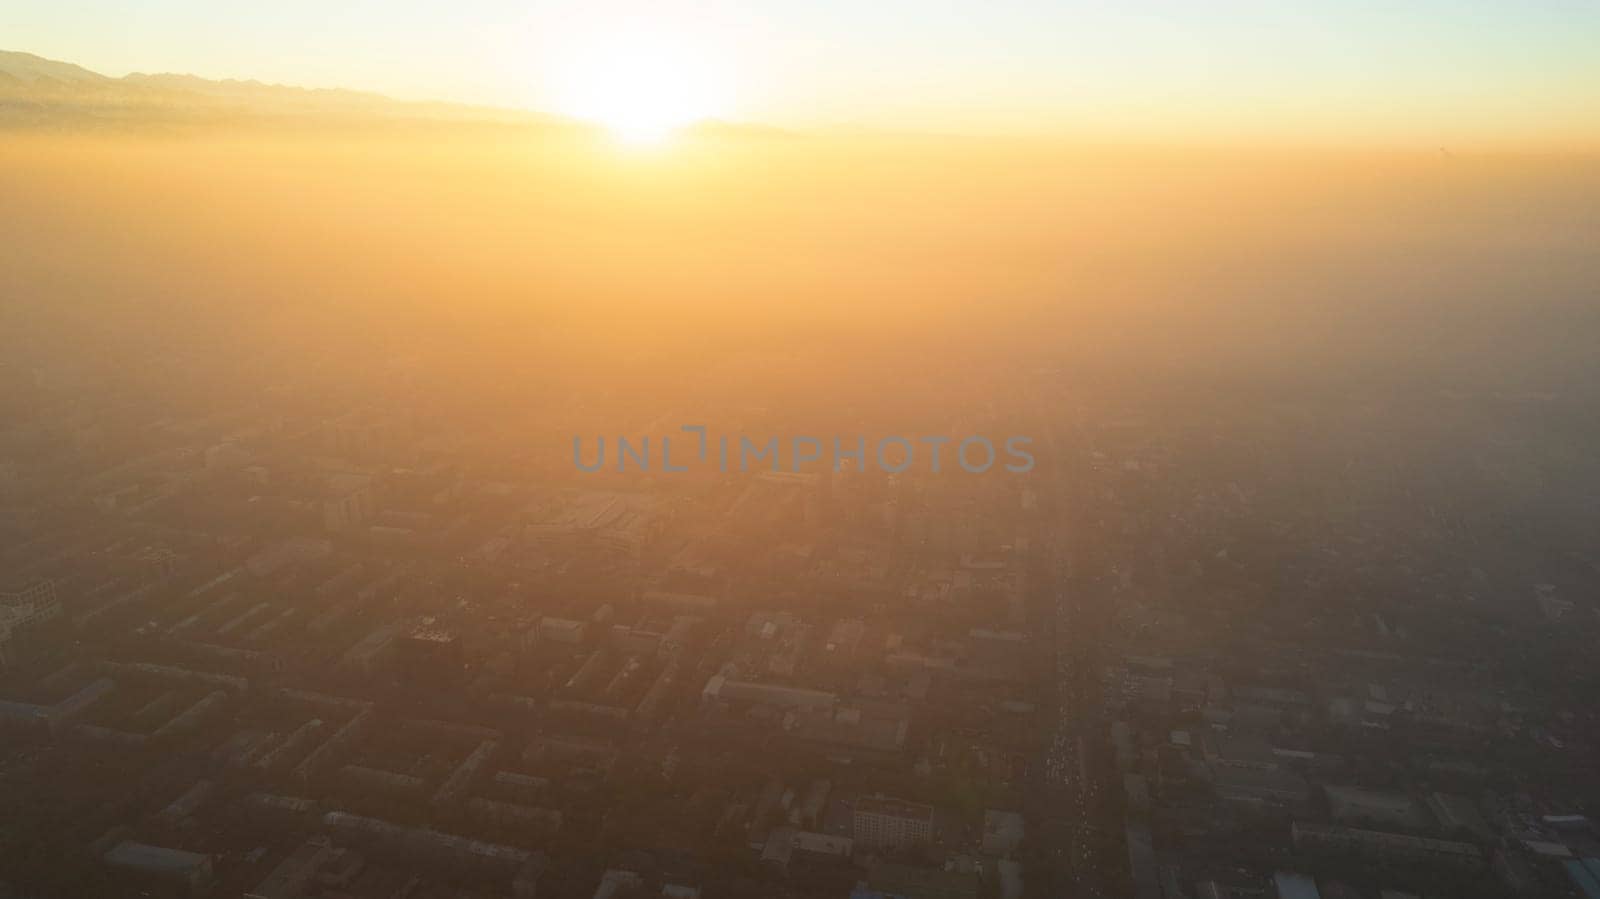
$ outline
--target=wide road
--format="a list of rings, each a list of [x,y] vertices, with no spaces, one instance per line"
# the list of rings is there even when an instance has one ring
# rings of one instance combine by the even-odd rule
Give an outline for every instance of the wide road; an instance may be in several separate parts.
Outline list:
[[[1033,684],[1041,737],[1030,766],[1025,812],[1029,828],[1028,843],[1027,895],[1033,899],[1098,899],[1128,894],[1119,805],[1110,791],[1120,788],[1106,748],[1108,726],[1098,674],[1107,661],[1104,650],[1112,620],[1108,587],[1097,574],[1075,565],[1074,540],[1085,536],[1075,528],[1073,501],[1060,478],[1041,485],[1040,525],[1032,545],[1040,548],[1033,574],[1029,608],[1030,630],[1038,647]]]

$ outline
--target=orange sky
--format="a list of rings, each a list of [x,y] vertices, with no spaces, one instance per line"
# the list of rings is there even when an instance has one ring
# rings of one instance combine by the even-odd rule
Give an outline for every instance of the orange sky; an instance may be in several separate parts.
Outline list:
[[[1031,0],[943,4],[826,0],[805,4],[729,0],[523,4],[504,0],[325,3],[297,0],[245,7],[184,0],[49,2],[28,0],[7,7],[5,45],[119,75],[132,71],[174,71],[543,109],[596,118],[616,115],[649,121],[642,107],[800,127],[827,125],[970,132],[1039,132],[1140,137],[1188,136],[1285,140],[1370,139],[1441,144],[1458,142],[1588,142],[1600,127],[1600,4],[1571,0],[1499,0],[1470,4],[1428,0],[1399,4],[1369,0],[1278,2],[1159,0],[1119,5]]]

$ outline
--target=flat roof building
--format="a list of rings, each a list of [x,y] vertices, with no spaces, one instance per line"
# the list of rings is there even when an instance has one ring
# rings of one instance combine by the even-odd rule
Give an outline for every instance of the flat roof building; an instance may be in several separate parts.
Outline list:
[[[103,860],[106,865],[127,875],[141,886],[158,894],[181,896],[199,895],[209,886],[213,875],[211,859],[208,855],[161,847],[133,841],[123,841],[105,853]]]

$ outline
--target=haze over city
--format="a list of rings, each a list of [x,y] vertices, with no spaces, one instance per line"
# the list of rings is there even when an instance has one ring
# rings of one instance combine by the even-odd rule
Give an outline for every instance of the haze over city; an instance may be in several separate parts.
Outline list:
[[[0,13],[0,813],[0,897],[1016,899],[1600,898],[1600,668],[1600,355],[1600,7],[1586,3],[1375,3],[613,4],[112,4],[23,3]]]
[[[988,4],[806,4],[701,2],[561,4],[474,3],[347,3],[335,10],[300,0],[244,11],[187,0],[127,4],[96,2],[23,5],[6,15],[7,45],[114,75],[167,71],[315,87],[349,87],[403,97],[533,109],[582,117],[614,115],[621,94],[655,105],[657,115],[728,118],[788,127],[824,124],[893,129],[1336,143],[1472,141],[1592,145],[1597,136],[1592,111],[1600,97],[1600,65],[1594,51],[1600,13],[1591,3],[1555,0],[1520,3],[1265,3],[1243,0],[1204,4],[1159,0],[1116,9],[1095,3],[1018,0]]]

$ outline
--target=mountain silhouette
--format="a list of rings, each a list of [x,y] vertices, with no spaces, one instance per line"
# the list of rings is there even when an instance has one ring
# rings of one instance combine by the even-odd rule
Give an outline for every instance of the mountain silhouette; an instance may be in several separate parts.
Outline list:
[[[584,129],[588,126],[557,117],[527,111],[441,102],[396,100],[379,94],[340,89],[307,88],[238,80],[213,80],[191,75],[134,73],[116,79],[73,64],[22,52],[0,50],[0,129],[93,130],[181,129],[224,125],[266,127],[353,127],[455,125]]]

